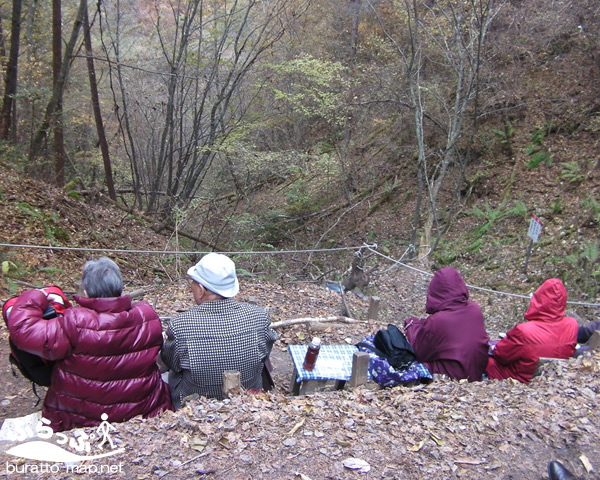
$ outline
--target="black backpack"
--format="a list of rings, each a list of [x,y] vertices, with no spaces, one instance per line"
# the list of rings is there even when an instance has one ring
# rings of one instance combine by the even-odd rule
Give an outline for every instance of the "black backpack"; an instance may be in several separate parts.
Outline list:
[[[416,357],[413,349],[403,333],[393,324],[388,324],[387,329],[381,329],[375,334],[373,342],[374,348],[365,343],[361,342],[355,346],[362,347],[372,351],[380,357],[385,358],[392,367],[397,370],[402,370],[410,366],[410,364],[416,360]]]
[[[9,360],[13,368],[13,375],[17,376],[14,367],[18,369],[21,374],[35,385],[46,386],[50,386],[51,376],[54,362],[47,361],[36,355],[25,351],[17,347],[9,337],[10,352]],[[71,306],[65,295],[60,288],[53,286],[49,286],[40,290],[48,296],[49,304],[42,317],[44,319],[48,319],[53,318],[64,313],[65,310]],[[18,297],[13,297],[5,302],[2,309],[3,317],[8,328],[9,326],[9,318],[11,309]]]

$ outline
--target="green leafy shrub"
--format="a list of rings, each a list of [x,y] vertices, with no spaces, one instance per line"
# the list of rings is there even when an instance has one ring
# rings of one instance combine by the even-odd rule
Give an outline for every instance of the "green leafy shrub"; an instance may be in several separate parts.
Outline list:
[[[512,138],[515,133],[515,129],[510,121],[506,121],[505,125],[503,130],[497,129],[493,129],[491,130],[494,135],[494,141],[502,146],[503,151],[508,155],[511,156],[513,155],[512,142]]]
[[[457,259],[459,255],[460,248],[453,244],[441,240],[436,249],[432,253],[432,257],[434,261],[438,264],[440,268],[443,267],[452,265]]]
[[[473,216],[484,219],[486,221],[474,231],[477,237],[486,233],[496,224],[510,215],[515,215],[523,217],[529,216],[526,206],[521,202],[515,202],[514,206],[510,208],[505,208],[507,201],[503,201],[497,208],[493,208],[488,201],[486,201],[483,210],[476,206],[474,206],[470,212],[466,212],[466,215]]]
[[[565,162],[561,163],[562,170],[561,171],[561,177],[567,181],[572,184],[579,184],[585,179],[585,175],[582,170],[579,164],[575,160],[570,162]]]
[[[70,241],[70,236],[67,231],[58,225],[58,216],[54,213],[49,215],[38,208],[31,205],[26,202],[21,202],[17,204],[21,211],[33,217],[41,222],[45,231],[45,237],[51,242],[53,246],[57,246],[61,241],[66,242]]]
[[[547,211],[549,216],[557,215],[558,214],[562,213],[564,209],[564,204],[561,198],[557,198],[548,204],[548,209]]]
[[[588,196],[586,199],[581,202],[583,208],[590,211],[590,222],[597,226],[600,225],[600,204],[592,196]]]
[[[536,128],[532,133],[531,142],[528,146],[525,153],[529,157],[531,157],[527,163],[527,168],[532,169],[544,162],[547,166],[551,165],[551,156],[544,144],[544,139],[549,133],[552,127],[552,123],[546,123],[543,128]]]
[[[509,144],[515,132],[514,128],[511,122],[507,121],[505,125],[505,129],[503,130],[496,129],[492,129],[492,133],[494,133],[497,143],[504,145]]]
[[[565,266],[563,275],[566,283],[577,285],[578,289],[586,293],[592,298],[597,297],[600,292],[600,246],[596,243],[589,243],[584,245],[581,249],[567,256],[561,261],[561,259],[555,259],[555,263],[564,263]]]
[[[23,268],[21,264],[17,261],[10,260],[3,255],[2,254],[1,265],[2,276],[5,278],[10,296],[13,296],[17,294],[21,288],[15,281],[14,279],[19,279],[23,277],[27,272]]]
[[[545,163],[548,167],[551,163],[551,158],[550,153],[546,151],[538,148],[530,150],[527,154],[532,158],[527,162],[527,166],[530,170],[538,166],[542,163]]]
[[[341,63],[318,59],[308,55],[300,56],[272,66],[274,72],[283,79],[287,79],[285,90],[273,88],[273,93],[275,100],[291,108],[295,113],[307,118],[321,117],[334,125],[340,125],[344,123],[345,117],[342,112],[344,103],[343,92],[348,83],[344,77],[345,68]]]
[[[309,214],[318,211],[318,207],[313,203],[312,196],[307,184],[303,181],[299,180],[286,192],[286,211],[293,216],[297,216]]]
[[[466,212],[466,215],[483,219],[484,223],[477,227],[470,235],[472,239],[465,249],[469,252],[474,253],[480,250],[485,243],[483,237],[490,232],[493,227],[508,217],[514,215],[524,218],[528,218],[528,211],[525,205],[521,202],[515,202],[512,207],[506,209],[506,201],[504,201],[495,209],[486,201],[482,210],[475,205],[470,212]]]

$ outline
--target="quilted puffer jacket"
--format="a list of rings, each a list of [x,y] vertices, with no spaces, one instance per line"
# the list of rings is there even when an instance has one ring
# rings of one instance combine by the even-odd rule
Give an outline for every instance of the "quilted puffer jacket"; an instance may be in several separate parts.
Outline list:
[[[567,291],[560,279],[554,278],[545,281],[534,293],[530,302],[530,306],[523,317],[528,321],[517,325],[508,332],[505,337],[497,343],[488,361],[486,372],[490,379],[499,379],[513,378],[527,384],[534,375],[539,357],[568,358],[575,352],[578,324],[574,318],[564,316],[567,300]]]
[[[48,302],[45,294],[38,290],[30,290],[21,294],[11,312],[10,337],[19,348],[56,362],[52,374],[51,384],[45,397],[42,413],[51,423],[51,428],[56,432],[78,427],[99,425],[103,413],[107,414],[109,422],[121,422],[138,415],[150,417],[172,407],[168,385],[162,381],[156,361],[163,342],[161,321],[147,302],[132,304],[130,296],[110,298],[96,298],[74,297],[81,307],[68,308],[63,315],[47,320],[41,318]]]

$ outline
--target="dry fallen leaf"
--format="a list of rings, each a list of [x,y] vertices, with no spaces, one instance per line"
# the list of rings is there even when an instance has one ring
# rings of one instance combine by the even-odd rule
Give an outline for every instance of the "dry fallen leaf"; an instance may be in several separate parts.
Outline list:
[[[207,444],[207,440],[199,437],[195,437],[191,440],[190,445],[190,447],[195,450],[199,452],[203,451]]]
[[[588,473],[592,472],[594,470],[589,460],[585,454],[581,454],[579,458]]]
[[[428,432],[432,440],[439,446],[441,446],[443,442],[442,442],[441,438],[434,434],[434,433],[430,431]]]
[[[288,433],[288,435],[293,435],[305,422],[305,418],[302,419],[302,420],[297,423],[296,424]]]
[[[224,436],[219,439],[218,443],[227,449],[230,449],[231,447],[229,440],[225,437]]]
[[[306,475],[302,474],[303,473],[296,472],[295,475],[300,477],[301,480],[312,480],[311,478]]]
[[[425,440],[423,440],[409,449],[412,450],[410,451],[416,452],[420,450],[423,446],[425,444]]]
[[[465,457],[461,457],[454,460],[454,463],[458,464],[479,465],[486,463],[485,461],[477,460],[470,458]]]
[[[362,473],[369,472],[371,467],[366,461],[353,457],[349,457],[342,462],[345,468],[356,470]]]
[[[495,470],[500,468],[504,465],[500,462],[495,462],[485,467],[485,470],[491,471],[489,470]]]

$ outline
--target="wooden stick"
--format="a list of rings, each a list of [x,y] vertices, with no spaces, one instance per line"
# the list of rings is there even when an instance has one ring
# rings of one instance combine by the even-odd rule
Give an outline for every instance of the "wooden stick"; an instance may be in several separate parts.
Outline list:
[[[241,373],[238,371],[230,370],[226,370],[223,372],[222,395],[226,398],[233,394],[238,394],[241,389]]]
[[[336,322],[353,324],[360,323],[367,323],[358,320],[343,316],[332,316],[328,317],[301,318],[286,320],[272,323],[270,325],[271,328],[278,328],[291,325],[303,323],[315,323]]]
[[[343,314],[350,316],[352,315],[352,312],[349,307],[346,298],[344,291],[344,287],[341,282],[338,282],[337,284],[339,288],[342,301],[343,305]]]
[[[349,388],[354,388],[358,386],[366,384],[368,379],[368,372],[370,355],[366,352],[354,352],[352,360],[352,372],[351,377],[349,383]]]

